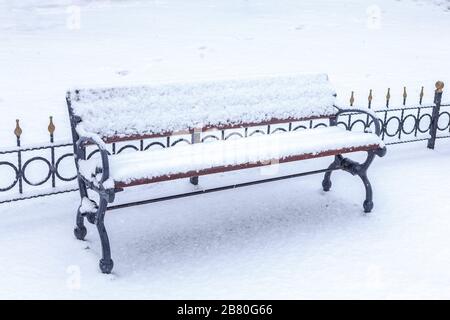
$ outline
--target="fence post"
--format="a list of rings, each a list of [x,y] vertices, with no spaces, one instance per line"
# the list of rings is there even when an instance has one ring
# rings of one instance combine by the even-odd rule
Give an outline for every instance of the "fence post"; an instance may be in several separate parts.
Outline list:
[[[17,147],[19,147],[17,154],[17,159],[18,167],[17,165],[18,173],[17,178],[19,186],[19,193],[22,194],[23,192],[23,181],[22,160],[22,152],[20,148],[21,146],[21,136],[23,131],[21,127],[20,128],[20,123],[19,119],[16,119],[16,126],[14,132],[15,136],[16,134],[16,139]]]
[[[435,93],[434,100],[434,104],[431,121],[430,128],[430,139],[428,139],[428,142],[427,147],[430,149],[434,149],[437,131],[438,127],[438,123],[440,111],[441,101],[443,92],[444,84],[442,81],[437,81],[435,85],[436,88]]]

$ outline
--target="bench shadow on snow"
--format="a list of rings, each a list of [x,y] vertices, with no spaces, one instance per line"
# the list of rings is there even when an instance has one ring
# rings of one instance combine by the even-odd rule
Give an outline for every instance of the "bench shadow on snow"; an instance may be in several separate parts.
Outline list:
[[[323,235],[334,237],[325,229],[332,228],[336,230],[349,227],[364,217],[361,205],[364,191],[353,192],[353,196],[344,198],[333,191],[326,193],[317,188],[322,178],[316,176],[311,179],[295,180],[288,183],[273,183],[271,187],[263,186],[244,188],[239,193],[234,190],[211,195],[201,196],[109,212],[106,221],[114,250],[112,254],[116,265],[115,273],[123,276],[130,273],[144,270],[151,271],[153,275],[172,269],[195,267],[203,261],[244,258],[246,253],[265,254],[266,249],[282,248],[286,246],[298,245],[298,254],[302,256],[302,245],[307,246],[311,239]],[[91,247],[96,253],[100,255],[100,245],[96,231],[89,227],[88,240],[94,242]],[[351,184],[349,194],[360,185],[358,180]],[[349,187],[342,180],[335,188]]]

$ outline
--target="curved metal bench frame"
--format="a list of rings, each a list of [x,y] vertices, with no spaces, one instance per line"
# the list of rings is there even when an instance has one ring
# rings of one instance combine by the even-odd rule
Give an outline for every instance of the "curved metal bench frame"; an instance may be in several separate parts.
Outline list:
[[[281,162],[296,161],[300,160],[334,155],[335,159],[327,169],[311,171],[259,180],[209,189],[201,190],[159,198],[112,206],[107,205],[113,203],[117,192],[123,191],[124,187],[180,178],[190,178],[191,184],[197,184],[199,175],[226,171],[230,171],[224,167],[211,171],[188,173],[179,176],[165,177],[158,177],[158,179],[138,181],[130,184],[117,184],[112,188],[108,188],[103,185],[110,177],[108,157],[109,153],[103,144],[89,137],[79,137],[75,127],[81,122],[80,118],[73,113],[70,93],[68,93],[66,99],[69,111],[73,142],[78,184],[81,200],[86,199],[92,202],[94,210],[89,212],[83,211],[81,203],[77,211],[76,220],[76,226],[74,230],[75,237],[80,240],[84,240],[87,232],[84,222],[85,217],[92,224],[96,225],[101,242],[102,250],[102,257],[99,262],[100,269],[104,273],[110,273],[114,265],[111,255],[110,243],[104,223],[105,211],[136,205],[150,203],[184,197],[230,189],[318,173],[326,173],[322,182],[323,191],[329,191],[331,187],[331,172],[337,170],[343,170],[360,177],[365,187],[366,195],[363,205],[364,212],[370,212],[373,207],[373,194],[370,182],[367,176],[367,171],[376,156],[384,157],[386,151],[386,147],[370,146],[363,148],[356,148],[340,149],[338,155],[335,151],[312,156],[295,157]],[[100,180],[95,184],[80,174],[78,161],[86,158],[86,145],[96,145],[101,155],[102,168],[95,174],[101,174]],[[381,129],[379,121],[372,113],[357,109],[341,109],[337,107],[338,111],[335,115],[325,117],[330,119],[330,126],[336,126],[340,115],[344,113],[364,113],[373,120],[369,124],[373,123],[375,127],[375,133],[380,137]],[[105,139],[104,143],[151,138],[172,135],[171,131],[154,135],[146,135],[121,138],[111,137]],[[356,151],[367,151],[367,159],[361,163],[345,158],[341,154]],[[276,123],[283,123],[310,119],[283,119],[273,121],[269,123],[257,123],[233,126],[229,128],[239,128],[247,125],[252,126]],[[99,204],[89,198],[88,189],[92,190],[99,195]],[[239,166],[231,170],[237,170],[267,165],[260,163],[244,166]],[[219,129],[230,129],[222,127]]]

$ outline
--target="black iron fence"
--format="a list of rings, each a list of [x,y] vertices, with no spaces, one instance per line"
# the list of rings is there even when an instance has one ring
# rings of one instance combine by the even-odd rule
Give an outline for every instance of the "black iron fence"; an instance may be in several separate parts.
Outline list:
[[[56,128],[51,116],[48,127],[49,141],[40,145],[21,146],[21,137],[23,132],[18,119],[14,131],[16,138],[16,147],[7,149],[0,149],[0,204],[15,201],[78,190],[71,141],[55,142],[54,137]],[[436,139],[450,138],[450,104],[441,104],[443,82],[437,82],[433,104],[423,105],[424,92],[423,87],[419,95],[417,104],[407,106],[407,92],[405,87],[403,93],[403,104],[398,107],[391,108],[391,96],[389,88],[386,95],[386,104],[379,109],[374,110],[380,122],[382,129],[382,137],[387,145],[423,141],[428,141],[427,146],[433,150]],[[235,137],[242,137],[260,134],[271,134],[282,131],[289,131],[320,127],[329,125],[327,120],[318,119],[284,124],[251,127],[239,129],[215,130],[200,133],[199,141],[204,142],[211,140],[229,139]],[[123,152],[143,151],[152,148],[161,148],[172,147],[181,143],[193,143],[193,137],[186,135],[175,135],[170,137],[142,140],[131,142],[112,143],[108,146],[111,154],[117,154]],[[338,125],[354,130],[366,130],[372,126],[369,117],[363,114],[353,113],[341,117]],[[372,109],[373,94],[371,89],[367,99],[367,108]],[[355,102],[354,94],[352,91],[349,103],[352,107]],[[88,151],[88,158],[98,151],[93,149]]]

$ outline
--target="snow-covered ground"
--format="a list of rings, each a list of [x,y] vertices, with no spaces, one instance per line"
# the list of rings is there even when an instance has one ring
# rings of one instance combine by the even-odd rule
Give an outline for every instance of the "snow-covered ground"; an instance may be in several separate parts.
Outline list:
[[[371,214],[362,215],[363,188],[359,179],[346,173],[335,173],[331,193],[321,192],[321,176],[313,176],[109,212],[106,218],[116,265],[112,275],[102,275],[98,269],[100,245],[95,228],[89,225],[86,243],[73,238],[72,229],[79,196],[74,193],[20,202],[1,207],[0,240],[0,298],[283,298],[450,298],[450,213],[450,186],[448,182],[450,169],[450,140],[440,140],[435,151],[427,150],[422,143],[390,147],[385,158],[376,160],[370,173],[375,193],[375,208]],[[258,176],[259,172],[202,178],[202,185],[224,183]],[[170,188],[178,190],[192,188],[187,181],[171,182]],[[285,171],[304,169],[305,164],[282,166]],[[165,186],[147,188],[147,195],[162,192]],[[126,197],[143,197],[130,191]]]
[[[64,96],[67,89],[76,86],[103,85],[126,85],[198,79],[228,78],[308,72],[324,72],[329,74],[342,100],[347,102],[351,91],[356,91],[356,103],[366,103],[368,90],[374,89],[374,105],[382,105],[387,87],[392,87],[392,98],[400,102],[403,86],[408,87],[412,102],[417,102],[418,91],[423,84],[426,89],[426,101],[431,102],[434,82],[439,79],[450,84],[450,13],[444,0],[340,0],[286,0],[280,1],[260,0],[186,1],[182,0],[128,1],[98,0],[0,0],[0,138],[3,146],[13,145],[16,139],[12,134],[16,118],[22,119],[23,143],[34,143],[48,140],[46,128],[49,114],[54,116],[57,140],[69,137],[69,131]]]
[[[363,188],[359,179],[344,173],[334,174],[332,191],[326,194],[321,191],[321,177],[314,176],[116,211],[107,214],[106,223],[109,229],[115,266],[113,275],[103,275],[98,270],[100,244],[95,229],[90,226],[86,242],[76,241],[71,233],[79,195],[72,193],[0,205],[0,298],[350,298],[450,298],[450,197],[449,173],[450,140],[438,140],[435,151],[426,150],[423,142],[389,147],[387,157],[376,160],[370,172],[375,193],[375,210],[369,215],[362,215]],[[365,104],[369,87],[374,90],[374,105],[382,106],[386,88],[390,87],[394,105],[399,103],[405,85],[414,104],[421,86],[425,86],[425,102],[432,102],[433,83],[438,79],[450,84],[450,12],[448,0],[304,0],[143,1],[85,0],[0,0],[0,148],[15,145],[13,131],[16,117],[22,119],[23,144],[47,142],[47,116],[54,115],[57,139],[69,138],[68,118],[64,98],[65,91],[75,86],[133,85],[196,80],[296,74],[300,72],[328,73],[337,90],[340,101],[347,103],[351,90],[355,91],[356,104]],[[141,188],[118,196],[118,201],[193,189],[185,180]],[[274,173],[266,169],[201,178],[201,186],[213,186],[250,179]],[[281,171],[287,173],[330,163],[331,159],[282,165]]]

